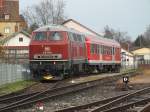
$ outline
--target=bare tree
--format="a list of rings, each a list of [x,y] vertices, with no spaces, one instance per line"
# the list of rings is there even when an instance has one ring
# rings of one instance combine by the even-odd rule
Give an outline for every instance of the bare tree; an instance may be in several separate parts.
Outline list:
[[[110,26],[106,26],[105,28],[104,26],[104,30],[105,34],[104,37],[107,38],[114,39],[119,42],[121,42],[119,43],[127,42],[131,41],[131,37],[126,33],[128,32],[122,32],[117,30],[113,30],[115,29],[108,27]]]
[[[105,31],[104,37],[106,38],[113,39],[114,37],[115,32],[114,29],[110,28],[108,25],[104,27],[104,33]]]
[[[0,47],[0,59],[4,58],[5,50],[4,52],[4,48],[1,44]]]
[[[149,46],[150,48],[149,42],[150,44],[150,25],[149,25],[146,30],[144,34],[144,37],[147,43],[146,42],[148,48]]]
[[[129,51],[131,49],[132,45],[131,38],[127,33],[128,32],[124,32],[117,30],[113,30],[115,29],[108,27],[110,26],[106,26],[105,28],[104,26],[104,30],[105,34],[104,37],[106,38],[113,39],[117,41],[121,44],[122,48],[123,48]]]
[[[65,13],[65,7],[66,5],[64,1],[62,0],[42,0],[39,4],[35,5],[31,6],[33,7],[28,7],[23,11],[23,15],[24,17],[27,21],[29,25],[37,24],[39,26],[50,24],[61,24],[64,20],[66,18]]]

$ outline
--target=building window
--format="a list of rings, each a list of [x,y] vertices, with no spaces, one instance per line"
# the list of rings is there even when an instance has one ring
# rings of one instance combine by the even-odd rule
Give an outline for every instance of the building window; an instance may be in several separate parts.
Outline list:
[[[0,14],[0,19],[3,19],[4,17],[4,15],[2,14]]]
[[[6,34],[10,33],[10,27],[6,27],[4,30],[4,31]]]
[[[23,38],[21,37],[19,37],[19,42],[23,42]]]
[[[5,20],[9,20],[10,19],[10,15],[8,14],[5,15]]]
[[[15,28],[15,32],[18,32],[18,26],[16,24]]]

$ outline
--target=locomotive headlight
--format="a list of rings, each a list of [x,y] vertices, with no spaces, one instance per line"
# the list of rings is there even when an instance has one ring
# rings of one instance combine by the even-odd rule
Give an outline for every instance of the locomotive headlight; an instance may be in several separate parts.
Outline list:
[[[34,59],[40,59],[42,57],[39,55],[34,55]]]

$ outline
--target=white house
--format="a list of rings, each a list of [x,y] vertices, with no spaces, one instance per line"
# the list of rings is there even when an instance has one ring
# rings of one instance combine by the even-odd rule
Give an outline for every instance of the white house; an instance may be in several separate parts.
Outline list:
[[[20,31],[20,32],[15,33],[12,35],[8,37],[3,40],[3,45],[6,50],[6,54],[9,59],[14,58],[19,59],[17,60],[24,59],[28,59],[29,51],[29,45],[31,38],[29,37],[31,37],[28,33],[24,31]]]
[[[72,19],[70,19],[62,23],[62,25],[67,27],[70,28],[74,29],[80,32],[85,33],[96,36],[101,36],[105,34],[99,34],[87,27],[76,21]]]
[[[134,62],[134,55],[126,50],[125,49],[121,49],[121,63],[122,67],[134,67],[135,63]]]
[[[137,63],[142,64],[150,64],[150,48],[142,48],[138,49],[131,52],[135,55],[135,61],[136,59]]]

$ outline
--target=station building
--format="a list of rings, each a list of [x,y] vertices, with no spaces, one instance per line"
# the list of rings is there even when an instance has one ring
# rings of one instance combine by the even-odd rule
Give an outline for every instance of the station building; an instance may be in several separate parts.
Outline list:
[[[134,55],[128,51],[122,48],[121,51],[121,63],[122,67],[126,68],[124,67],[130,67],[130,68],[134,67],[135,64],[134,59]]]
[[[150,64],[150,48],[142,48],[132,51],[133,55],[134,53],[135,59],[139,64]]]

